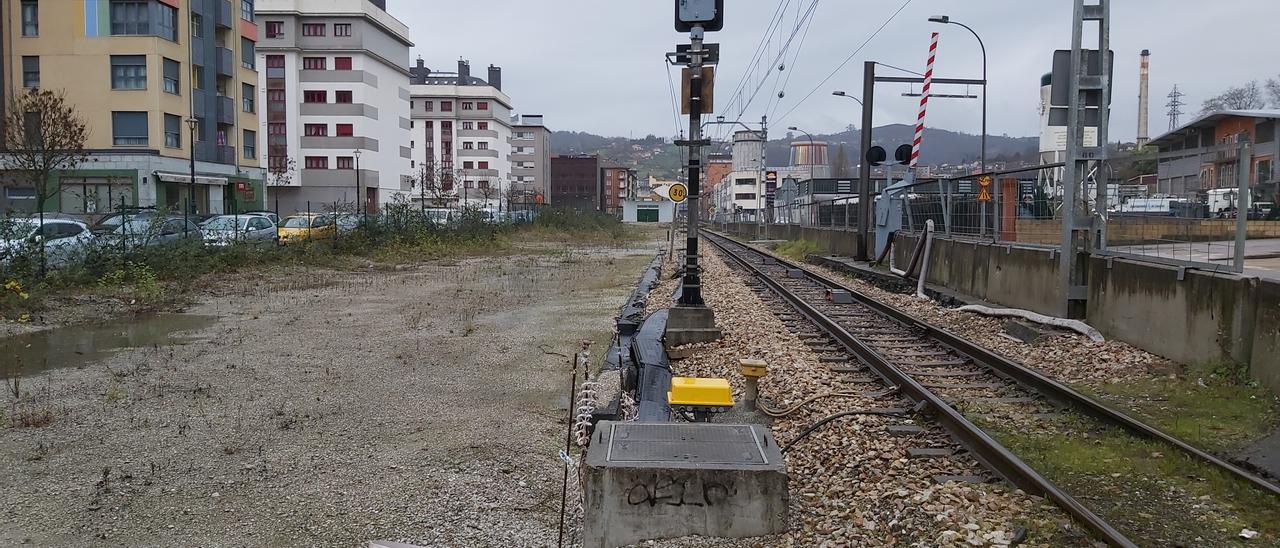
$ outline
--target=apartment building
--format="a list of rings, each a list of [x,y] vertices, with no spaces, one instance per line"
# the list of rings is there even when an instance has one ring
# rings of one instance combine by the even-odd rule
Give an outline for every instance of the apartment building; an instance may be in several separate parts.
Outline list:
[[[348,207],[358,202],[369,211],[412,193],[409,49],[409,28],[385,11],[384,0],[257,0],[257,18],[263,32],[258,48],[258,61],[262,66],[259,97],[267,112],[263,123],[267,144],[262,154],[266,164],[269,201],[283,212],[321,209],[339,204]]]
[[[436,190],[435,205],[458,206],[503,211],[512,200],[509,182],[512,158],[511,99],[502,91],[501,69],[490,64],[486,80],[472,75],[469,61],[458,60],[456,73],[429,69],[420,58],[411,70],[412,164],[417,178],[434,177],[431,187]]]
[[[556,206],[584,211],[598,210],[602,201],[600,176],[601,174],[599,157],[595,155],[555,155],[550,158],[550,202]]]
[[[599,210],[610,214],[621,214],[623,202],[629,198],[634,198],[638,189],[636,174],[635,170],[619,166],[606,166],[601,168],[600,180],[602,187],[600,191],[600,200]]]
[[[550,185],[551,130],[545,126],[542,115],[523,115],[513,124],[511,146],[511,181],[514,194],[525,203],[550,203],[551,190]]]
[[[93,219],[123,204],[166,207],[179,211],[186,207],[203,214],[263,208],[263,172],[259,163],[258,61],[254,54],[259,35],[253,0],[91,0],[76,1],[20,0],[0,3],[3,40],[3,85],[6,98],[31,87],[62,92],[88,126],[87,159],[76,171],[58,174],[45,209]],[[36,188],[5,185],[0,210],[33,211],[36,203]],[[195,179],[190,178],[192,153],[195,160]]]
[[[1280,110],[1227,110],[1207,113],[1186,124],[1149,141],[1146,146],[1158,148],[1156,193],[1202,200],[1210,189],[1238,188],[1239,153],[1237,144],[1243,135],[1251,144],[1251,157],[1248,161],[1249,169],[1249,184],[1253,191],[1255,201],[1276,201],[1279,178],[1274,165],[1280,152],[1280,134],[1276,125],[1280,117]]]

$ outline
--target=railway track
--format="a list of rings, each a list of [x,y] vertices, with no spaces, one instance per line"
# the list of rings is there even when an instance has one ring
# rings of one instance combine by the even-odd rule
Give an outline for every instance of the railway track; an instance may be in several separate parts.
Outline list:
[[[776,312],[788,327],[851,385],[884,384],[894,396],[908,398],[915,408],[943,427],[958,444],[988,469],[1024,491],[1047,498],[1112,546],[1138,545],[1071,494],[1050,481],[981,428],[974,420],[1015,421],[1023,428],[1061,430],[1063,415],[1079,415],[1081,419],[1115,427],[1139,439],[1162,442],[1273,496],[1280,496],[1280,487],[1260,477],[1093,400],[1057,382],[964,339],[817,274],[714,233],[703,232],[712,245],[755,280],[754,289],[786,304],[790,309]],[[919,448],[916,455],[925,458],[948,458],[953,448]]]

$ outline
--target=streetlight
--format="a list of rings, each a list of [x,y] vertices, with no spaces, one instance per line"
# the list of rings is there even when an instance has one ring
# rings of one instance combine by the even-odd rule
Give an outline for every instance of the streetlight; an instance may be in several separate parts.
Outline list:
[[[853,96],[849,95],[844,91],[833,91],[832,94],[834,96],[842,97],[854,100],[861,106],[863,105],[861,100]]]
[[[361,194],[361,177],[359,163],[362,152],[361,149],[355,149],[353,152],[355,164],[356,180],[356,191],[355,196],[356,204],[361,213],[362,224],[363,226],[364,214],[364,206]]]
[[[808,160],[810,173],[810,181],[812,186],[814,179],[814,160],[815,152],[813,136],[806,131],[794,126],[786,128],[791,131],[799,131],[805,134],[809,140]]]
[[[190,148],[188,194],[188,204],[184,205],[184,239],[188,237],[189,229],[189,215],[190,211],[194,205],[194,185],[196,177],[195,160],[196,132],[199,121],[194,117],[190,117],[185,120],[190,129]]]
[[[981,164],[981,172],[987,173],[986,151],[987,129],[987,56],[984,43],[978,34],[970,27],[962,23],[952,20],[946,15],[936,15],[929,17],[928,21],[941,24],[954,24],[962,27],[969,31],[977,40],[981,48],[983,59],[983,67],[982,84],[983,88],[982,107]]]

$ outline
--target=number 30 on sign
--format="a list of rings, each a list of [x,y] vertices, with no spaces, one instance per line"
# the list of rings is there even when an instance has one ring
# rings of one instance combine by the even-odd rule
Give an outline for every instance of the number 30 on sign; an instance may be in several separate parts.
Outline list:
[[[687,196],[687,189],[685,185],[677,183],[670,186],[668,193],[671,201],[678,203],[684,202]]]

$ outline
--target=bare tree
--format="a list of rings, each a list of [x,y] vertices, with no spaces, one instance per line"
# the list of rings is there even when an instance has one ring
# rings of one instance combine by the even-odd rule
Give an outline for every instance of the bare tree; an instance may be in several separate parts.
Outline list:
[[[1265,86],[1270,100],[1271,108],[1280,108],[1280,77],[1268,79]]]
[[[269,162],[268,171],[268,185],[273,186],[287,186],[291,183],[293,175],[296,171],[296,162],[293,158],[284,157],[281,162]],[[279,196],[277,191],[275,208],[279,214],[278,200]]]
[[[1202,113],[1224,110],[1251,110],[1265,108],[1266,104],[1262,89],[1257,80],[1253,80],[1243,85],[1231,87],[1217,96],[1205,100],[1202,106]],[[1269,90],[1271,82],[1268,82]]]
[[[0,164],[13,178],[5,177],[0,184],[30,186],[35,190],[36,207],[42,227],[47,200],[58,193],[60,185],[54,179],[56,172],[76,169],[87,157],[84,147],[88,136],[87,125],[61,92],[32,88],[10,96],[4,116],[4,146],[8,151],[0,157]],[[47,266],[43,243],[38,243],[42,274]]]
[[[477,185],[480,195],[484,201],[484,207],[488,207],[490,200],[496,197],[501,199],[501,185],[493,185],[491,179],[487,177],[485,177],[478,180]]]

